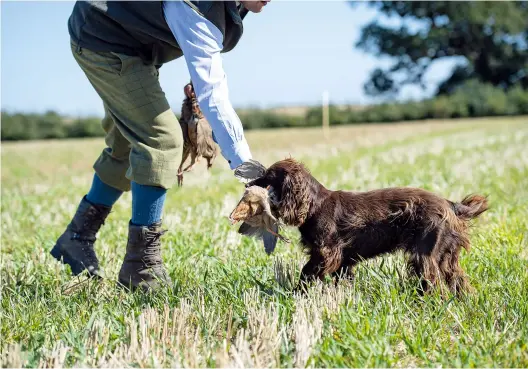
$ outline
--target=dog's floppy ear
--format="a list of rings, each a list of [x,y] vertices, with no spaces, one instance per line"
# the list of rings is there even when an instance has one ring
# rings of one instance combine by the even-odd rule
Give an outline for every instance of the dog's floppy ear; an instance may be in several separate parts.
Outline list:
[[[299,226],[303,224],[308,214],[311,201],[309,189],[309,184],[302,171],[298,168],[294,168],[286,173],[282,185],[282,197],[280,200],[280,218],[287,224],[291,226]]]

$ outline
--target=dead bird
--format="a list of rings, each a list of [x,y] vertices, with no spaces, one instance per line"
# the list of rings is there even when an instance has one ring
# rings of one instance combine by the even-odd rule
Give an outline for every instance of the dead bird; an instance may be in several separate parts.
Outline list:
[[[199,162],[201,157],[207,159],[207,170],[211,168],[215,159],[218,155],[218,145],[213,141],[212,129],[200,108],[191,82],[184,86],[184,90],[185,98],[182,104],[181,115],[179,121],[182,131],[184,142],[182,158],[178,172],[178,186],[183,186],[183,173],[191,171],[195,164]],[[191,158],[191,163],[183,170],[183,166],[190,154]]]
[[[274,251],[278,238],[287,243],[291,242],[287,238],[279,234],[279,220],[272,214],[272,207],[274,204],[274,193],[271,187],[265,188],[255,186],[246,188],[242,198],[229,216],[232,225],[240,221],[243,222],[238,231],[238,233],[251,237],[262,238],[265,250],[268,255]]]

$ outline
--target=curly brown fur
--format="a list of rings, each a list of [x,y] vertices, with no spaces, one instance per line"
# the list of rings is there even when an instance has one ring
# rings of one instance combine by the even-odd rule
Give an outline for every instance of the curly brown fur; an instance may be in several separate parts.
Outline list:
[[[460,202],[452,202],[423,189],[403,187],[379,189],[365,192],[335,191],[327,189],[312,176],[305,166],[293,159],[284,159],[268,168],[263,176],[250,182],[246,186],[271,186],[275,189],[278,201],[277,215],[288,225],[298,227],[301,235],[301,244],[311,257],[302,269],[299,287],[316,278],[323,279],[327,273],[337,278],[341,276],[352,277],[352,269],[359,261],[402,250],[407,256],[410,271],[422,278],[423,293],[431,286],[440,286],[443,281],[454,294],[472,290],[459,263],[460,248],[470,249],[470,241],[467,233],[470,220],[476,218],[489,208],[486,197],[478,195],[468,196]]]
[[[184,91],[185,97],[182,103],[181,114],[179,122],[181,127],[184,140],[182,158],[178,172],[178,184],[180,187],[183,183],[183,173],[192,169],[195,164],[199,161],[201,157],[206,158],[208,171],[212,166],[214,161],[218,154],[218,148],[213,139],[211,127],[200,108],[191,82],[184,87]],[[191,158],[191,163],[183,170],[183,166],[190,154]]]

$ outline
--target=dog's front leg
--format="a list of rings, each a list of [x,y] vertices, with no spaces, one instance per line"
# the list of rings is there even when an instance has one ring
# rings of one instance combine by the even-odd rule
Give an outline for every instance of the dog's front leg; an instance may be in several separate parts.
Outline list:
[[[353,269],[356,263],[354,262],[352,263],[343,263],[336,271],[332,273],[332,278],[334,279],[335,285],[336,286],[338,285],[339,281],[343,279],[345,280],[352,281],[354,278],[354,273]]]
[[[304,266],[301,272],[300,279],[298,284],[294,291],[295,292],[306,292],[307,287],[309,283],[314,282],[318,278],[323,281],[324,275],[324,258],[318,252],[313,252],[308,262]]]

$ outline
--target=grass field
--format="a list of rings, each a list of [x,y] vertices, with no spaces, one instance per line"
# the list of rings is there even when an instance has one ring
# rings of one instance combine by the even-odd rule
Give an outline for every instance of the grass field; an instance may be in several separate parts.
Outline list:
[[[475,222],[471,232],[472,250],[461,254],[461,263],[477,292],[463,299],[442,299],[436,293],[420,298],[415,291],[417,281],[405,277],[402,255],[393,255],[359,264],[355,282],[319,283],[305,296],[294,295],[289,291],[306,259],[298,246],[296,229],[286,229],[285,235],[293,239],[292,245],[279,244],[273,255],[267,256],[259,242],[240,237],[225,219],[241,195],[243,187],[232,175],[222,157],[208,174],[202,165],[185,178],[185,187],[168,191],[164,217],[163,257],[175,285],[155,295],[128,294],[114,285],[125,248],[131,205],[130,193],[123,194],[98,236],[96,251],[108,279],[99,283],[71,277],[70,271],[48,255],[57,237],[63,232],[92,179],[91,165],[105,143],[102,139],[90,140],[2,144],[2,272],[2,293],[1,329],[2,366],[83,367],[308,367],[528,367],[528,117],[404,124],[334,127],[327,142],[318,129],[247,132],[254,157],[266,165],[290,155],[303,161],[323,184],[332,189],[365,190],[391,186],[420,186],[456,201],[473,192],[489,195],[491,209]]]

